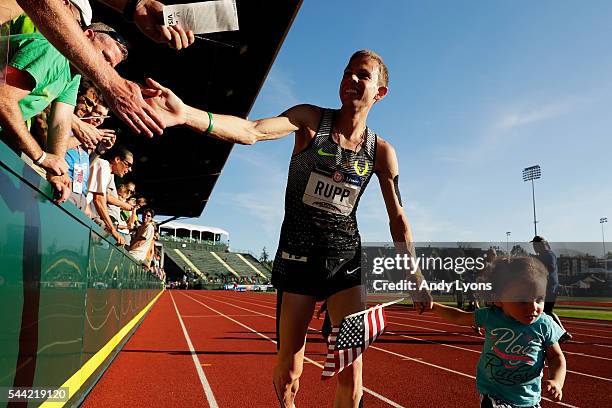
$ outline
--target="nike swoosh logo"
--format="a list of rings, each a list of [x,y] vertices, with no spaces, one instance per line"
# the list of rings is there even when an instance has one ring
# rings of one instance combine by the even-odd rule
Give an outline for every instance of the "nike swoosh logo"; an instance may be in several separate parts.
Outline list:
[[[336,155],[332,153],[328,153],[323,150],[323,148],[320,148],[317,152],[319,155],[324,156],[334,156]]]
[[[350,271],[348,269],[346,273],[350,275],[351,274],[352,274],[359,269],[361,268],[359,267],[356,268]]]

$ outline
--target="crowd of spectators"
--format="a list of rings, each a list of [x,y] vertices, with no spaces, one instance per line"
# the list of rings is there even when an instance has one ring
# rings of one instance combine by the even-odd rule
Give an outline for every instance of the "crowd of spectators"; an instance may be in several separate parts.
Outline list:
[[[136,185],[126,178],[134,165],[134,154],[121,146],[119,132],[102,126],[112,110],[134,133],[161,134],[164,125],[160,118],[145,102],[143,96],[154,96],[160,92],[148,89],[120,77],[114,68],[128,57],[128,44],[115,29],[101,22],[92,22],[95,18],[88,0],[6,0],[0,10],[0,24],[10,24],[10,35],[1,39],[8,42],[8,57],[3,82],[0,86],[0,138],[38,172],[50,182],[54,189],[56,203],[70,202],[102,227],[135,258],[160,277],[164,275],[159,256],[155,251],[155,240],[158,236],[153,220],[154,210],[146,206],[145,198],[136,196]],[[193,33],[178,26],[164,27],[162,15],[163,4],[156,0],[98,0],[122,14],[152,40],[179,50],[192,44],[194,40]]]

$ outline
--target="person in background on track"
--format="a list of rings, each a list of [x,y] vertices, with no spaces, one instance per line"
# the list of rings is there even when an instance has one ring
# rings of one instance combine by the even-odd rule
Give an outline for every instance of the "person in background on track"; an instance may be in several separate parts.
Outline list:
[[[370,109],[388,94],[388,70],[381,57],[373,51],[361,50],[352,55],[343,73],[339,88],[341,109],[328,109],[306,104],[292,107],[277,117],[253,121],[225,115],[215,115],[186,105],[168,89],[149,79],[146,85],[162,94],[148,101],[167,126],[181,125],[228,142],[250,144],[260,141],[278,139],[295,132],[295,143],[289,169],[286,194],[285,213],[278,250],[274,262],[272,283],[278,291],[277,310],[278,355],[273,380],[276,394],[282,407],[293,407],[303,367],[306,335],[317,301],[326,300],[332,324],[338,326],[345,316],[366,309],[366,299],[361,270],[361,245],[356,216],[359,199],[373,175],[377,175],[389,218],[391,236],[400,255],[415,255],[411,230],[403,208],[399,188],[399,167],[394,147],[365,125]],[[362,405],[362,356],[337,375],[337,384],[334,407],[357,407]],[[421,310],[430,309],[432,302],[430,294],[422,291],[414,304]],[[419,274],[411,276],[419,286],[423,276]]]
[[[543,263],[548,272],[548,281],[546,299],[544,306],[544,313],[548,314],[561,328],[565,332],[560,341],[561,343],[572,339],[572,335],[566,331],[559,318],[553,311],[559,289],[559,283],[557,263],[557,259],[548,242],[543,237],[535,235],[532,241],[533,248],[536,253],[535,257]]]
[[[548,378],[543,382],[545,390],[554,401],[561,401],[566,373],[566,361],[558,342],[564,333],[550,316],[543,313],[548,275],[546,267],[534,257],[497,258],[492,265],[490,278],[495,296],[494,306],[484,307],[472,313],[435,303],[433,309],[435,314],[455,324],[484,327],[486,331],[485,341],[478,365],[476,378],[477,388],[481,396],[481,408],[540,407],[542,388],[542,378],[545,360],[548,365]]]

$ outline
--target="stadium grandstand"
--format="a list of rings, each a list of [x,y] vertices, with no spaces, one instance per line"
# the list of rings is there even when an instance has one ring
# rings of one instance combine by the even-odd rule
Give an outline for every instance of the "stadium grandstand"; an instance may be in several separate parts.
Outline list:
[[[267,284],[270,280],[271,274],[269,269],[261,263],[249,252],[231,252],[229,248],[229,233],[221,228],[171,221],[159,225],[160,233],[159,245],[163,248],[163,264],[168,277],[168,283],[173,286],[173,282],[180,282],[184,276],[193,282],[196,288],[201,287],[216,288],[223,284],[233,283],[248,284]]]

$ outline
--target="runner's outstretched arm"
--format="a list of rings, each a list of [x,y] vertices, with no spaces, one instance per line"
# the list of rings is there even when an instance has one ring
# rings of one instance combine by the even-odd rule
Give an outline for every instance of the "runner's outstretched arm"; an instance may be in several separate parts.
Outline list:
[[[164,87],[152,79],[147,79],[147,85],[152,89],[161,90],[161,96],[148,99],[147,103],[155,110],[162,119],[166,127],[184,125],[196,131],[207,134],[215,138],[234,143],[251,145],[259,141],[279,139],[293,132],[298,132],[303,129],[312,127],[312,123],[318,123],[320,112],[319,108],[309,105],[297,105],[284,112],[280,116],[252,121],[229,115],[214,114],[186,105],[168,88]]]
[[[407,254],[409,256],[416,257],[413,238],[409,222],[402,207],[402,201],[399,189],[399,166],[394,148],[386,141],[379,137],[377,145],[375,171],[377,175],[389,218],[390,231],[397,251],[400,255]],[[433,301],[431,295],[426,291],[421,291],[415,299],[415,306],[421,313],[426,310],[430,310],[433,306]],[[424,279],[419,268],[415,274],[411,275],[412,280],[418,285]]]

